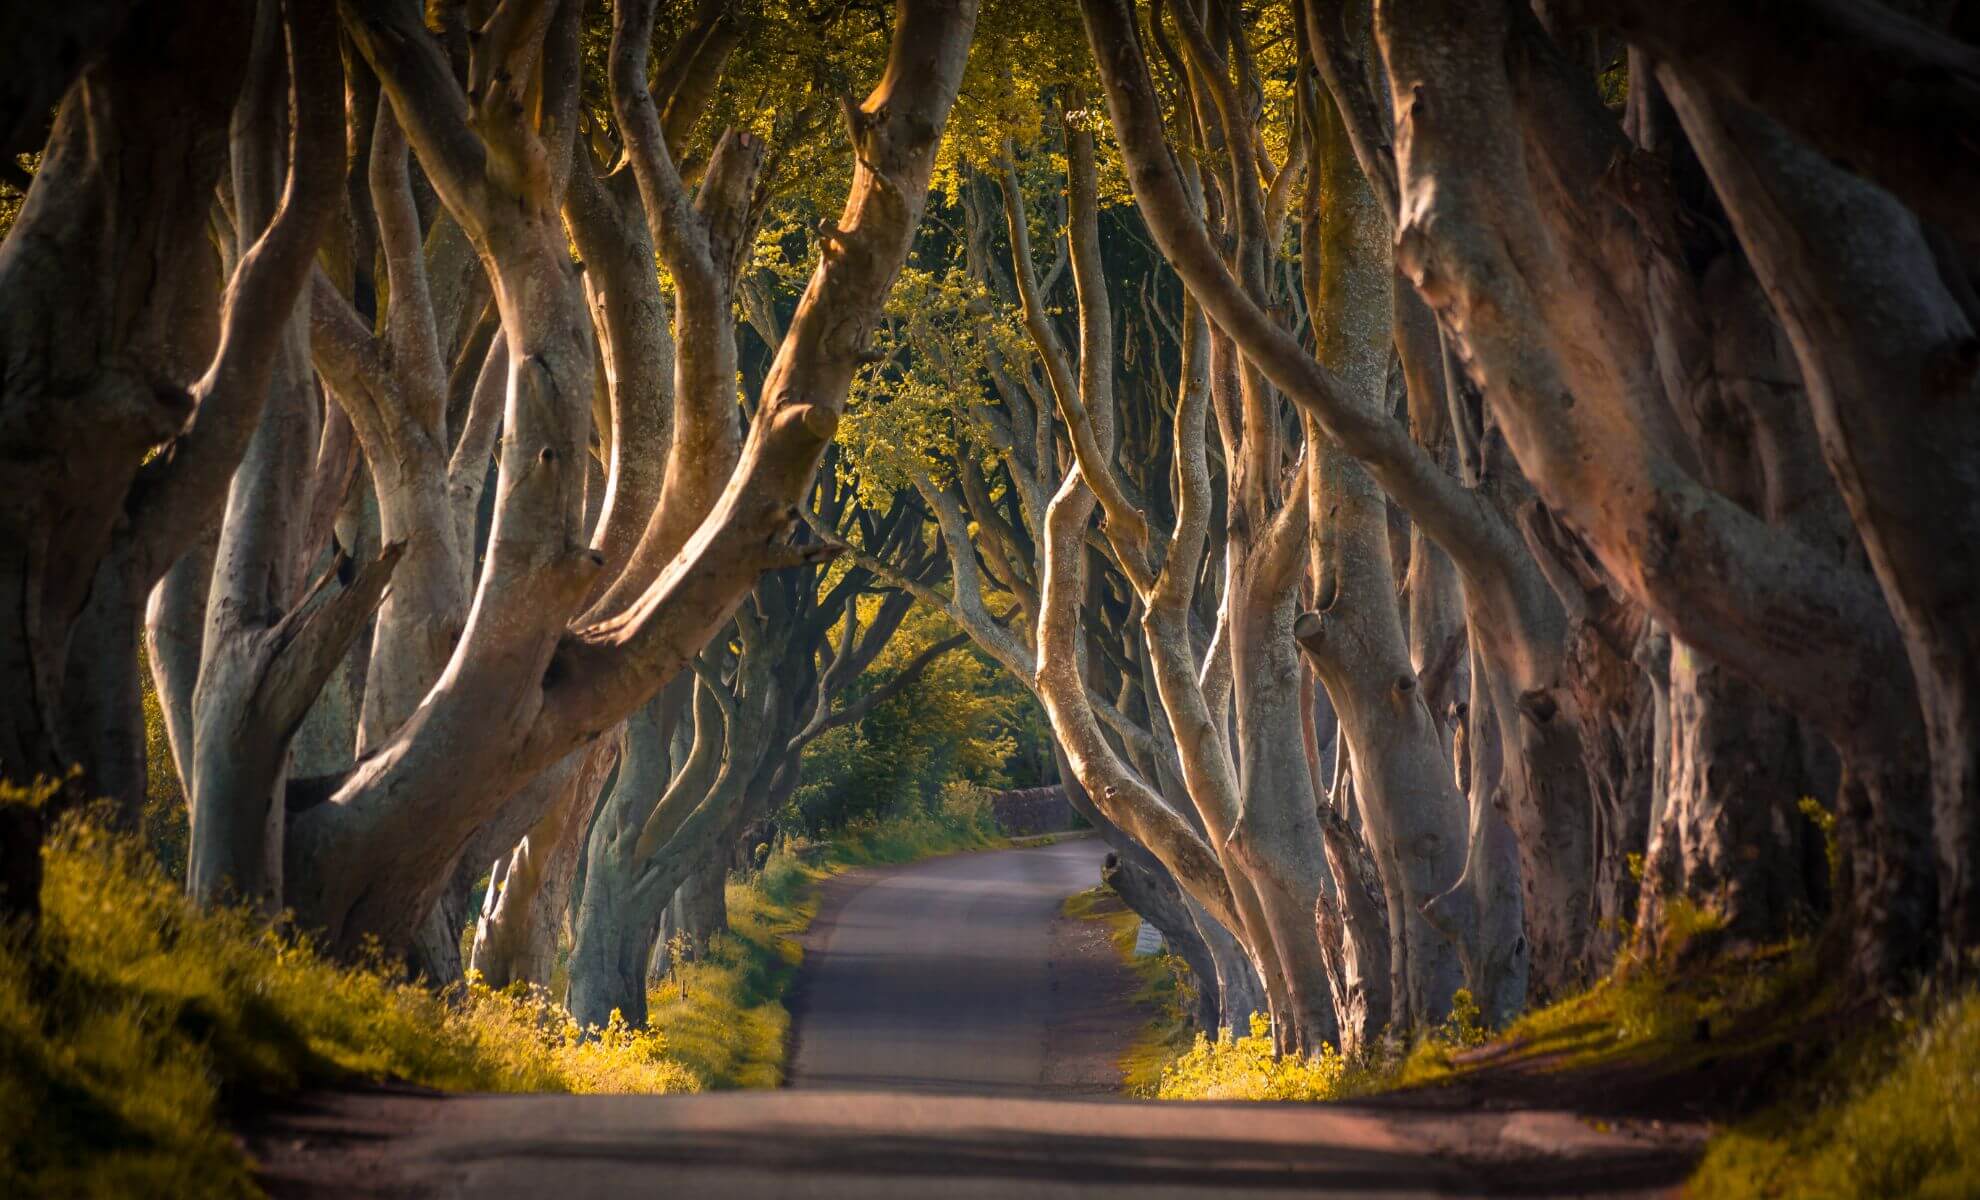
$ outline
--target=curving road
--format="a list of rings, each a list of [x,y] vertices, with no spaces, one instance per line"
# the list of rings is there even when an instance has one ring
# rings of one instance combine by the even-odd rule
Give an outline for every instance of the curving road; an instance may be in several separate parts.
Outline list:
[[[1091,926],[1058,919],[1063,898],[1092,884],[1104,849],[1092,841],[961,856],[834,881],[810,935],[791,1089],[692,1096],[454,1096],[387,1088],[308,1093],[249,1120],[244,1142],[277,1200],[434,1197],[521,1200],[649,1196],[887,1200],[891,1198],[1132,1198],[1251,1196],[1628,1196],[1665,1194],[1683,1178],[1692,1151],[1557,1111],[1411,1102],[1374,1106],[1152,1103],[1071,1094],[1116,1087],[1114,1061],[1133,1029],[1121,997],[1126,976]]]
[[[1133,1037],[1133,1013],[1116,1002],[1111,1024],[1105,1011],[1126,985],[1112,955],[1083,953],[1056,929],[1064,899],[1097,884],[1106,846],[1092,838],[1036,848],[956,855],[848,879],[826,902],[806,941],[805,968],[794,1010],[795,1047],[788,1082],[795,1088],[860,1088],[1035,1095],[1051,1092],[1115,1090],[1120,1076],[1109,1068]],[[1105,1045],[1081,1077],[1069,1074],[1063,1053],[1083,1030],[1066,1027],[1097,1012]]]

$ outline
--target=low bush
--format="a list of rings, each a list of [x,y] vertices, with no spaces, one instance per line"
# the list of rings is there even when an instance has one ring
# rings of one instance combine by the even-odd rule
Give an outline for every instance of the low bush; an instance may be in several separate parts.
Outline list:
[[[1324,1046],[1314,1056],[1277,1055],[1269,1019],[1259,1014],[1251,1015],[1249,1034],[1239,1037],[1226,1027],[1215,1041],[1199,1032],[1191,1049],[1163,1070],[1157,1096],[1162,1099],[1193,1100],[1317,1101],[1339,1098],[1348,1075],[1348,1064],[1332,1046]]]
[[[1270,1020],[1260,1014],[1251,1015],[1249,1036],[1237,1037],[1227,1028],[1214,1040],[1199,1032],[1190,1050],[1163,1069],[1156,1095],[1162,1099],[1335,1100],[1431,1081],[1448,1071],[1453,1052],[1483,1045],[1488,1035],[1480,1023],[1480,1011],[1468,989],[1456,991],[1450,1015],[1405,1052],[1384,1043],[1350,1059],[1328,1044],[1312,1055],[1275,1057]]]

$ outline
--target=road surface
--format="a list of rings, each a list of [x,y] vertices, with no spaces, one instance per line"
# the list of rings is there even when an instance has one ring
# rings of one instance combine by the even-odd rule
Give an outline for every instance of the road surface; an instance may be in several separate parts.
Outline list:
[[[806,966],[794,1008],[795,1040],[789,1083],[795,1088],[858,1088],[1032,1096],[1057,1092],[1116,1091],[1120,1074],[1112,1066],[1133,1039],[1136,1015],[1118,999],[1132,985],[1103,945],[1097,955],[1062,935],[1060,910],[1067,897],[1097,885],[1106,846],[1089,837],[1037,848],[949,856],[847,880],[826,902],[806,942]]]
[[[1338,1197],[1660,1195],[1682,1179],[1689,1155],[1641,1134],[1597,1127],[1567,1112],[1466,1109],[1405,1100],[1377,1106],[1153,1103],[1079,1094],[1113,1086],[1112,1059],[1132,1031],[1120,1008],[1122,978],[1105,945],[1079,945],[1057,913],[1063,898],[1092,884],[1103,849],[1089,841],[955,857],[834,881],[810,937],[791,1089],[669,1097],[451,1096],[391,1088],[311,1093],[250,1121],[244,1140],[277,1200],[371,1197],[580,1200],[625,1196],[971,1200],[978,1198]]]

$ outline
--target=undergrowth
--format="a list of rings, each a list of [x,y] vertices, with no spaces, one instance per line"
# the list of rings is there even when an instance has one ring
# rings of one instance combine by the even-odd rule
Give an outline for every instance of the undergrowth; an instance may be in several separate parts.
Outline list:
[[[1778,1103],[1716,1135],[1687,1190],[1702,1200],[1742,1200],[1749,1197],[1806,1197],[1815,1200],[1861,1200],[1901,1196],[1946,1200],[1980,1195],[1980,993],[1969,992],[1930,1016],[1910,1014],[1852,1037]]]
[[[1073,918],[1103,922],[1116,949],[1142,984],[1133,1000],[1151,1016],[1122,1059],[1124,1086],[1129,1095],[1176,1100],[1326,1101],[1391,1088],[1438,1071],[1450,1052],[1482,1044],[1486,1035],[1479,1023],[1479,1011],[1468,991],[1457,992],[1451,1016],[1405,1056],[1386,1047],[1356,1058],[1344,1057],[1329,1045],[1310,1056],[1278,1054],[1268,1017],[1253,1013],[1243,1035],[1225,1027],[1214,1037],[1193,1028],[1188,1016],[1194,984],[1184,960],[1171,954],[1136,955],[1133,948],[1140,918],[1104,885],[1067,899],[1063,911]]]
[[[1157,1093],[1159,1099],[1194,1100],[1317,1101],[1340,1098],[1348,1075],[1348,1062],[1331,1046],[1323,1046],[1318,1054],[1309,1056],[1277,1054],[1269,1018],[1255,1012],[1250,1019],[1248,1033],[1241,1037],[1225,1027],[1214,1041],[1199,1031],[1190,1049],[1163,1069]]]
[[[1784,947],[1748,958],[1738,968],[1680,972],[1673,964],[1686,960],[1685,946],[1716,931],[1711,914],[1674,904],[1654,962],[1630,961],[1584,993],[1526,1015],[1493,1038],[1470,991],[1459,989],[1447,1019],[1405,1045],[1386,1041],[1345,1056],[1327,1044],[1309,1056],[1277,1055],[1268,1019],[1254,1014],[1247,1035],[1224,1029],[1214,1038],[1199,1032],[1190,1048],[1163,1068],[1156,1095],[1168,1099],[1333,1100],[1449,1081],[1479,1067],[1546,1058],[1550,1069],[1652,1058],[1676,1060],[1760,1011],[1774,1011],[1790,996],[1810,996],[1814,990],[1795,947]],[[1724,1045],[1712,1044],[1700,1054],[1722,1051]]]
[[[540,998],[472,988],[445,999],[377,966],[343,966],[322,959],[308,944],[237,911],[197,911],[137,841],[70,820],[46,846],[43,929],[32,946],[16,934],[0,945],[0,1194],[66,1196],[240,1196],[256,1194],[245,1162],[223,1125],[223,1111],[261,1094],[354,1079],[397,1079],[446,1090],[692,1091],[696,1079],[667,1054],[664,1037],[615,1027],[584,1041],[563,1011]]]
[[[784,846],[757,872],[728,884],[731,931],[656,991],[647,1032],[618,1023],[583,1032],[545,988],[489,989],[476,983],[435,994],[380,961],[345,966],[320,956],[306,939],[243,912],[197,910],[142,842],[85,820],[66,821],[46,847],[42,927],[32,945],[17,933],[0,944],[0,1195],[99,1197],[255,1196],[258,1192],[225,1118],[263,1096],[360,1080],[396,1080],[444,1090],[666,1093],[714,1087],[774,1086],[781,1074],[788,1015],[782,1002],[799,957],[795,939],[816,912],[813,883],[844,868],[996,844],[987,806],[960,795],[936,813],[864,822],[830,844]]]
[[[1479,1023],[1479,1010],[1467,989],[1455,992],[1451,1016],[1423,1036],[1406,1053],[1385,1044],[1359,1055],[1345,1056],[1328,1043],[1309,1055],[1278,1055],[1269,1017],[1252,1013],[1247,1034],[1239,1036],[1227,1027],[1214,1039],[1199,1031],[1187,1051],[1163,1067],[1155,1094],[1160,1099],[1192,1100],[1329,1101],[1407,1086],[1436,1077],[1446,1069],[1451,1054],[1482,1044],[1487,1035]]]
[[[1649,1071],[1656,1078],[1710,1070],[1735,1058],[1769,1065],[1757,1082],[1773,1093],[1769,1104],[1718,1129],[1685,1193],[1700,1200],[1798,1199],[1871,1200],[1901,1196],[1943,1200],[1980,1196],[1980,990],[1936,1001],[1923,997],[1893,1014],[1846,1010],[1820,970],[1814,948],[1800,940],[1738,952],[1714,952],[1719,923],[1709,911],[1674,903],[1655,948],[1625,956],[1616,970],[1584,991],[1525,1014],[1494,1035],[1481,1027],[1477,1007],[1460,991],[1451,1018],[1404,1052],[1381,1049],[1348,1059],[1326,1046],[1315,1057],[1275,1057],[1269,1021],[1254,1015],[1247,1035],[1196,1036],[1192,1045],[1161,1069],[1156,1095],[1166,1099],[1335,1100],[1400,1088],[1441,1084],[1507,1070],[1547,1073]]]
[[[785,1000],[803,956],[798,940],[817,913],[816,884],[827,877],[859,866],[903,863],[936,855],[1001,845],[987,801],[975,788],[947,788],[939,810],[857,820],[825,841],[782,840],[756,872],[729,878],[726,893],[730,929],[673,966],[649,991],[649,1025],[665,1031],[668,1053],[685,1065],[706,1088],[776,1087],[782,1082],[790,1020]]]

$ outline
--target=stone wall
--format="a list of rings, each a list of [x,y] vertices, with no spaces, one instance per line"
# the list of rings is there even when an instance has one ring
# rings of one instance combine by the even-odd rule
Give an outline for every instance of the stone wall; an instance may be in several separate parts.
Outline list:
[[[1080,827],[1082,823],[1066,798],[1061,786],[1000,791],[992,796],[993,813],[1001,830],[1008,836],[1018,837],[1069,831]]]

